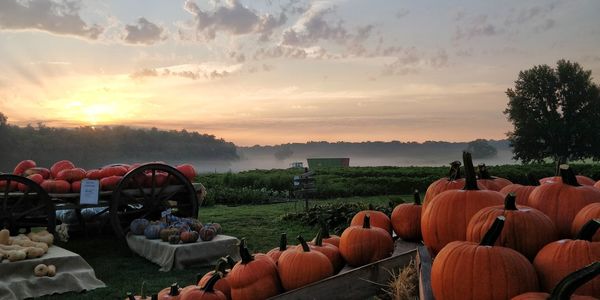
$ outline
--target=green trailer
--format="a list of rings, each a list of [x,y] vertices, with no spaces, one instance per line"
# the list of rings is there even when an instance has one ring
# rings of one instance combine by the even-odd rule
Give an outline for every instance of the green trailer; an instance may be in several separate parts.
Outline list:
[[[307,161],[310,169],[326,168],[345,167],[349,167],[349,164],[350,158],[308,158]]]

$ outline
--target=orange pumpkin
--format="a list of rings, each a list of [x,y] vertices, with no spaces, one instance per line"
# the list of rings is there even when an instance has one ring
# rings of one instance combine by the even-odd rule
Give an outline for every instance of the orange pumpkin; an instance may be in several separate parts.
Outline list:
[[[86,173],[86,178],[93,180],[99,180],[101,179],[103,174],[101,170],[99,169],[94,169],[92,170],[88,170]]]
[[[420,241],[422,239],[420,223],[421,225],[421,205],[419,192],[415,190],[414,197],[414,203],[405,203],[397,205],[392,212],[391,221],[394,231],[398,237],[404,240]]]
[[[380,211],[373,210],[372,204],[369,204],[369,210],[360,211],[353,217],[351,221],[350,226],[362,226],[365,215],[370,215],[371,226],[378,227],[387,231],[391,236],[392,228],[390,218],[384,213]]]
[[[598,298],[588,296],[572,295],[579,287],[600,275],[600,262],[597,261],[583,268],[568,275],[559,282],[553,290],[551,294],[545,293],[526,293],[513,298],[511,300],[561,300],[565,299],[578,300],[594,300]]]
[[[460,161],[455,161],[449,164],[451,165],[449,172],[448,177],[442,178],[435,181],[429,185],[426,191],[423,201],[423,210],[430,200],[431,200],[437,195],[447,190],[451,190],[462,189],[464,186],[465,179],[461,177],[460,169],[461,163]]]
[[[289,291],[323,279],[333,275],[333,267],[326,255],[318,251],[311,251],[309,246],[301,236],[297,236],[300,243],[295,249],[283,252],[279,259],[278,272],[284,290]]]
[[[480,241],[488,229],[493,223],[497,216],[504,216],[506,219],[503,230],[499,238],[496,242],[496,245],[510,248],[515,250],[522,254],[530,260],[533,260],[538,251],[547,244],[558,239],[558,233],[552,221],[544,214],[538,210],[525,206],[516,206],[516,195],[511,193],[506,196],[504,206],[493,206],[482,209],[472,217],[467,228],[467,241],[475,242]]]
[[[600,202],[600,190],[590,186],[583,186],[578,183],[572,170],[568,165],[560,165],[560,171],[563,182],[558,182],[543,184],[535,189],[530,195],[528,202],[530,206],[543,212],[553,221],[559,232],[559,238],[567,238],[571,236],[571,226],[576,214],[584,207],[592,203]]]
[[[276,264],[278,264],[278,260],[282,253],[288,249],[294,247],[294,246],[287,245],[287,237],[286,233],[282,233],[280,239],[280,243],[279,247],[271,249],[271,250],[266,253],[266,255],[270,257]]]
[[[27,177],[27,178],[37,183],[37,184],[41,184],[44,180],[42,175],[40,174],[33,174],[28,176]],[[26,184],[18,183],[17,187],[19,191],[24,192],[28,191],[28,186],[24,185]]]
[[[472,163],[471,154],[467,152],[463,152],[466,179],[464,188],[461,190],[451,190],[443,192],[432,199],[422,215],[421,220],[421,229],[423,240],[433,254],[437,253],[447,244],[453,241],[462,241],[466,240],[466,232],[469,220],[481,209],[490,206],[499,205],[503,205],[504,199],[500,193],[496,191],[486,190],[480,190],[477,185],[474,168]]]
[[[232,299],[237,300],[264,299],[277,295],[280,290],[280,283],[276,265],[271,258],[263,254],[254,256],[250,254],[248,250],[245,246],[245,240],[240,241],[240,252],[241,260],[233,267],[228,276],[228,278],[231,288],[231,295]]]
[[[57,177],[59,172],[66,169],[71,169],[75,168],[75,165],[71,162],[67,160],[62,160],[57,162],[51,166],[50,171],[52,178],[56,178]]]
[[[530,185],[510,184],[502,188],[500,191],[501,194],[506,197],[510,193],[515,193],[516,199],[516,205],[528,205],[528,199],[530,194],[536,187],[540,185],[538,181],[530,174],[528,174],[529,182]]]
[[[214,288],[217,281],[221,279],[220,272],[216,272],[208,281],[205,286],[201,287],[196,287],[182,292],[179,299],[182,300],[227,300],[226,296],[220,291]]]
[[[512,184],[512,182],[504,178],[496,177],[490,175],[488,170],[485,164],[479,164],[478,167],[478,183],[482,184],[485,188],[491,190],[495,191],[499,191],[506,186]]]
[[[119,184],[123,176],[112,176],[108,177],[105,177],[100,180],[100,185],[102,190],[115,190]]]
[[[69,183],[67,181],[61,180],[53,180],[49,179],[42,182],[41,186],[46,192],[51,193],[69,193],[71,187]]]
[[[574,240],[566,239],[553,242],[547,245],[538,252],[533,262],[539,276],[542,290],[549,292],[555,287],[560,280],[569,274],[595,261],[600,261],[600,243],[591,241],[592,236],[600,227],[600,220],[597,219],[587,222]],[[583,295],[595,296],[600,295],[600,278],[596,278],[576,290],[576,294]]]
[[[342,256],[350,266],[356,267],[377,261],[390,256],[394,248],[393,241],[388,232],[378,227],[372,227],[370,224],[370,216],[365,214],[362,226],[351,226],[344,230],[340,239],[340,244],[339,249]]]
[[[33,167],[35,168],[30,168],[24,171],[23,176],[29,176],[34,174],[38,174],[42,175],[43,179],[49,179],[50,177],[50,170],[46,168],[38,167]]]
[[[321,223],[320,221],[321,227],[321,232],[323,240],[324,243],[328,243],[333,245],[339,248],[340,238],[339,236],[335,235],[330,235],[329,232],[327,224],[323,221]],[[312,243],[317,242],[315,241],[317,240],[313,239]]]
[[[180,297],[180,289],[177,283],[175,283],[168,287],[162,290],[158,293],[158,299],[161,300],[178,300]]]
[[[71,183],[75,181],[80,181],[86,177],[86,172],[84,169],[80,168],[74,168],[72,169],[65,169],[60,171],[55,178],[55,179],[59,180],[63,180],[67,181]]]
[[[593,179],[586,176],[580,175],[576,175],[576,179],[579,184],[582,185],[593,186],[597,183]],[[553,177],[549,177],[543,178],[539,180],[540,184],[546,184],[551,183],[562,182],[562,177],[560,176],[551,176]]]
[[[332,265],[334,273],[338,272],[344,267],[344,262],[338,247],[332,244],[324,242],[322,236],[322,232],[320,229],[310,246],[312,250],[320,252],[324,254],[328,258]]]
[[[231,288],[229,283],[227,279],[228,271],[227,273],[227,268],[229,264],[226,258],[221,257],[217,261],[217,263],[214,270],[208,272],[198,281],[197,285],[201,287],[207,285],[209,281],[216,273],[220,273],[220,279],[218,279],[214,285],[214,289],[221,291],[225,295],[227,299],[231,299]]]
[[[184,164],[176,167],[176,169],[180,171],[188,180],[193,181],[194,181],[197,174],[194,168],[191,164]]]
[[[522,293],[539,290],[536,272],[530,262],[523,255],[509,248],[494,246],[496,239],[500,236],[504,222],[504,216],[499,216],[479,244],[465,241],[455,241],[450,243],[441,250],[433,261],[431,272],[431,286],[435,299],[439,300],[458,299],[462,300],[497,299],[509,299]]]
[[[584,207],[578,212],[573,221],[571,229],[572,236],[575,237],[577,234],[586,223],[593,219],[600,219],[600,203],[593,203]],[[592,242],[600,242],[600,231],[597,231],[592,238]]]

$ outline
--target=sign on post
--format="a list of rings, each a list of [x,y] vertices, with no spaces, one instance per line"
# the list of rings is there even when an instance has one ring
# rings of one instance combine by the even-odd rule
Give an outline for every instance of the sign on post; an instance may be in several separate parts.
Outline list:
[[[80,204],[84,204],[97,205],[99,196],[99,180],[89,180],[85,179],[81,181]]]

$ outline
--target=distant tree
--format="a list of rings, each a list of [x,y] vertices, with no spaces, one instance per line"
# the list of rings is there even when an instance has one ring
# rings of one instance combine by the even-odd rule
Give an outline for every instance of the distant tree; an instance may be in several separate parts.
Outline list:
[[[274,156],[275,156],[277,160],[284,160],[290,158],[293,154],[293,152],[290,146],[289,145],[285,145],[280,147],[275,151]]]
[[[592,80],[591,71],[583,69],[579,64],[565,60],[559,60],[555,69],[547,65],[536,66],[531,69],[520,72],[514,89],[508,89],[506,93],[509,99],[508,107],[504,112],[514,126],[514,131],[508,133],[509,140],[514,152],[515,159],[519,159],[526,163],[534,161],[540,162],[551,157],[554,161],[567,160],[576,160],[588,158],[600,159],[600,94],[598,86]]]
[[[0,114],[0,126],[3,127],[7,125],[7,123],[8,119],[6,115],[4,115],[1,111]]]
[[[471,153],[473,158],[487,158],[495,156],[497,153],[497,149],[491,145],[484,139],[478,139],[468,143],[466,151],[467,151]]]

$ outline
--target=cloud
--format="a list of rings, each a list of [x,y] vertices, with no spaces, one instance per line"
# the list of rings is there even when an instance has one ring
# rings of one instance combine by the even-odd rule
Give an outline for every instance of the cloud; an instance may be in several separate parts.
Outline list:
[[[130,74],[130,77],[134,79],[140,79],[146,77],[154,77],[158,76],[158,73],[156,69],[149,69],[145,68],[134,72],[135,73]]]
[[[193,0],[185,0],[184,9],[194,16],[193,25],[197,37],[202,35],[206,41],[215,39],[218,32],[225,32],[234,35],[259,34],[259,41],[268,41],[274,30],[286,23],[287,19],[285,12],[281,12],[278,17],[268,13],[260,14],[250,9],[242,4],[237,0],[227,0],[224,6],[218,6],[212,11],[202,11]]]
[[[312,58],[313,59],[330,59],[339,58],[339,55],[334,55],[329,53],[323,48],[319,46],[302,48],[304,47],[297,47],[280,45],[278,46],[268,47],[264,48],[260,48],[254,53],[253,58],[255,60],[281,58],[304,59]]]
[[[99,36],[105,29],[97,24],[90,25],[83,21],[79,14],[81,7],[80,1],[52,0],[39,0],[35,1],[19,0],[2,0],[0,3],[0,29],[9,30],[38,30],[60,35],[70,35],[93,40],[97,40]]]
[[[125,25],[125,36],[123,36],[123,40],[127,43],[132,44],[137,44],[150,45],[167,39],[166,29],[155,24],[142,17],[140,17],[134,25]]]
[[[217,63],[205,63],[203,64],[187,64],[156,68],[147,68],[136,71],[129,75],[129,77],[135,80],[139,80],[150,77],[180,77],[194,80],[205,79],[209,80],[225,78],[239,71],[242,66],[241,64],[229,65],[224,65]]]
[[[474,38],[483,37],[487,37],[497,35],[499,31],[496,25],[493,24],[488,21],[488,15],[484,14],[480,14],[471,19],[467,24],[457,26],[453,39],[454,41],[463,40],[470,40]]]
[[[400,9],[396,14],[395,13],[396,18],[400,19],[410,14],[410,10],[405,8]]]
[[[403,48],[398,52],[395,60],[389,64],[385,64],[382,71],[382,75],[387,76],[400,75],[415,74],[426,68],[435,69],[445,68],[448,64],[449,57],[445,49],[441,49],[431,55],[424,52],[420,51],[415,47],[410,47],[408,48]]]
[[[303,14],[293,27],[287,29],[283,32],[281,44],[289,46],[304,46],[311,45],[320,40],[327,40],[334,41],[341,44],[345,42],[349,35],[347,31],[343,26],[343,21],[339,21],[335,24],[330,24],[326,17],[328,15],[334,12],[336,8],[320,5],[313,5],[310,9]]]

